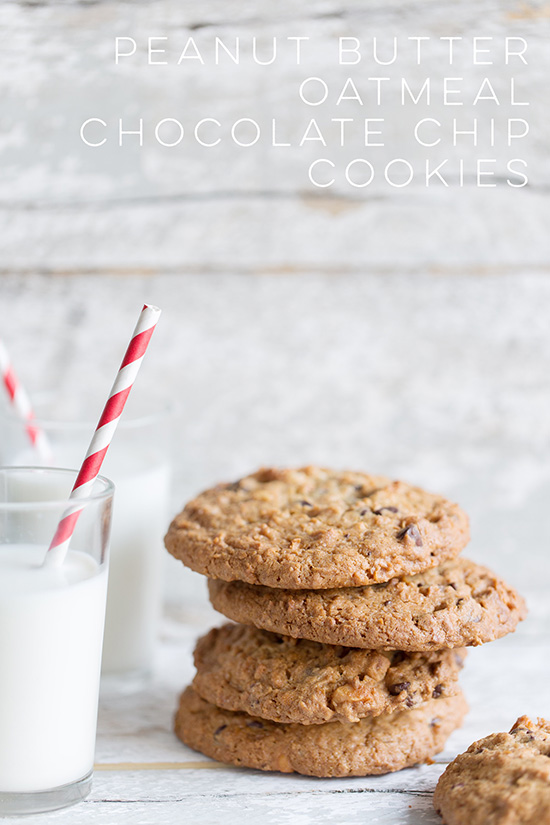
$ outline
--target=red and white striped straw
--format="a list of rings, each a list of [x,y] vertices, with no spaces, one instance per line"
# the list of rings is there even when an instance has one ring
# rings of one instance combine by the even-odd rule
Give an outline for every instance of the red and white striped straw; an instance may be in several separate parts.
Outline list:
[[[3,382],[11,404],[16,413],[22,420],[27,434],[31,444],[38,454],[42,462],[51,463],[53,455],[50,443],[44,431],[36,424],[32,407],[29,396],[17,377],[12,365],[8,350],[0,339],[0,367]]]
[[[85,505],[84,500],[90,495],[134,382],[161,312],[156,306],[144,305],[99,421],[69,498],[70,502],[57,528],[45,558],[45,564],[58,566],[63,563],[78,519]]]

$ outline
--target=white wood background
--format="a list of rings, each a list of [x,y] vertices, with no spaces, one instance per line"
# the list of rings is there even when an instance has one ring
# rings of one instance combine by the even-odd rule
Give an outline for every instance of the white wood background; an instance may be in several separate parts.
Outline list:
[[[424,0],[379,4],[371,0],[310,0],[306,3],[224,2],[177,3],[173,0],[20,3],[6,0],[0,9],[2,114],[0,224],[0,251],[6,271],[196,272],[201,271],[327,271],[335,273],[426,269],[472,271],[527,265],[537,270],[548,263],[543,221],[550,174],[548,154],[548,6],[543,2],[480,0],[476,3]],[[77,135],[86,117],[143,119],[153,125],[163,117],[180,117],[187,125],[209,115],[230,124],[240,117],[278,118],[286,134],[301,134],[311,116],[387,116],[389,132],[387,146],[374,152],[381,161],[403,156],[419,164],[425,152],[403,133],[418,116],[416,107],[344,108],[315,109],[298,101],[296,89],[303,78],[321,73],[338,93],[347,75],[354,74],[359,85],[369,75],[405,75],[413,87],[428,75],[464,76],[465,102],[458,114],[465,119],[495,115],[492,105],[473,107],[466,101],[486,74],[496,77],[496,88],[503,93],[513,68],[471,65],[461,54],[451,69],[445,62],[439,36],[493,36],[498,45],[506,35],[527,38],[529,65],[515,69],[520,100],[530,99],[530,107],[499,107],[496,116],[530,116],[531,136],[518,144],[517,152],[529,160],[530,185],[522,189],[476,189],[469,180],[464,189],[387,188],[320,190],[309,186],[305,172],[309,162],[321,154],[317,145],[275,151],[262,142],[247,150],[224,143],[214,150],[188,143],[170,150],[145,140],[143,150],[131,145],[121,150],[111,142],[99,150],[83,146]],[[174,62],[191,34],[204,54],[210,56],[214,37],[243,39],[243,54],[253,35],[265,46],[273,37],[310,36],[308,64],[295,67],[286,51],[273,66],[197,64],[147,66],[143,51],[147,35],[167,35],[168,58]],[[417,67],[414,51],[409,49],[393,70],[366,61],[358,68],[334,65],[335,39],[355,35],[368,45],[375,34],[383,44],[417,33],[433,38],[424,63]],[[114,66],[113,41],[116,36],[133,36],[140,45],[139,57]],[[339,152],[333,145],[330,155],[341,161],[366,154],[358,140]],[[434,105],[428,113],[447,122],[456,109]],[[470,162],[476,151],[466,141],[456,153]],[[503,173],[503,147],[497,147],[498,171]]]
[[[430,794],[444,763],[478,736],[508,728],[520,713],[550,714],[548,685],[550,433],[550,246],[548,229],[550,169],[549,66],[550,7],[545,1],[317,0],[306,2],[125,0],[2,2],[0,8],[0,335],[8,343],[18,370],[32,392],[55,385],[61,392],[85,394],[100,407],[142,300],[158,303],[165,310],[135,393],[176,399],[181,406],[174,434],[174,510],[199,488],[267,464],[319,463],[387,472],[447,493],[460,501],[472,517],[471,555],[507,576],[527,596],[532,614],[515,636],[473,652],[463,675],[472,713],[435,765],[373,780],[319,780],[262,774],[214,766],[181,746],[169,731],[177,694],[192,674],[190,653],[195,636],[215,620],[198,577],[167,559],[168,605],[155,686],[139,697],[102,703],[94,792],[81,807],[39,819],[54,823],[257,822],[435,823]],[[222,121],[275,116],[293,134],[316,112],[294,102],[296,86],[306,74],[330,75],[336,84],[351,72],[343,66],[327,72],[327,57],[337,36],[409,36],[523,36],[529,41],[529,66],[517,72],[519,90],[529,97],[531,133],[517,152],[528,159],[530,184],[523,189],[439,188],[313,190],[304,173],[317,148],[277,153],[264,147],[166,150],[149,143],[141,151],[87,150],[77,138],[85,117],[217,117]],[[191,34],[205,50],[214,37],[310,36],[316,45],[307,71],[284,60],[266,69],[217,71],[206,65],[185,70],[128,62],[116,72],[110,57],[114,36],[169,35],[176,47]],[[382,114],[395,124],[378,162],[404,155],[420,165],[422,154],[401,132],[414,114],[387,106]],[[401,62],[398,70],[415,83],[429,71],[441,75],[442,51],[435,44],[425,67]],[[486,71],[456,65],[470,91]],[[340,163],[365,152],[354,143],[333,155]],[[444,120],[450,113],[436,107],[429,113]],[[466,145],[460,153],[470,163],[474,151]],[[465,104],[461,117],[476,114]]]

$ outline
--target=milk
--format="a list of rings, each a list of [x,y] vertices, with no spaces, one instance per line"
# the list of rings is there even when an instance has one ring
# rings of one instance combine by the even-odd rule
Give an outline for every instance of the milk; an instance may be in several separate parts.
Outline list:
[[[128,473],[115,463],[106,470],[115,483],[116,490],[111,537],[110,567],[102,669],[103,674],[144,673],[150,669],[155,646],[161,602],[162,576],[162,538],[166,530],[170,473],[168,465],[162,464]]]
[[[46,551],[45,545],[0,545],[0,793],[20,793],[45,790],[77,781],[90,773],[93,765],[104,613],[107,585],[106,565],[99,567],[92,557],[79,551],[70,550],[62,567],[41,567]]]

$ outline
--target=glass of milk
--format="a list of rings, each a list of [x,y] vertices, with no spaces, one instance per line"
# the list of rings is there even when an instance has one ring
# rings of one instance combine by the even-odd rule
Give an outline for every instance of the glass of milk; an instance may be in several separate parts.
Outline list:
[[[90,790],[94,756],[102,643],[107,587],[108,549],[114,486],[107,478],[98,477],[77,523],[65,561],[60,567],[42,566],[47,549],[66,506],[76,475],[74,471],[32,467],[0,468],[0,816],[35,813],[64,807],[84,799]]]
[[[169,458],[172,410],[168,407],[150,412],[135,411],[135,406],[130,399],[101,469],[116,485],[116,505],[113,512],[109,580],[102,667],[102,691],[130,691],[142,688],[151,678],[162,603],[163,539],[169,516],[170,463]],[[52,451],[47,463],[59,467],[80,467],[95,426],[93,415],[88,418],[80,405],[71,410],[52,393],[37,397],[35,405],[37,422],[47,435]],[[29,448],[26,434],[19,420],[8,410],[3,413],[0,441],[0,464],[16,464],[41,463]],[[70,415],[67,419],[60,419],[59,410]]]

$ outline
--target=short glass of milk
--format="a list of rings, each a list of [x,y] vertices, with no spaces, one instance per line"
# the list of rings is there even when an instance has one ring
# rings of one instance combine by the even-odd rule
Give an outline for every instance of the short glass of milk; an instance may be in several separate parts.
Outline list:
[[[130,399],[101,469],[116,485],[116,499],[112,522],[110,566],[102,666],[102,692],[125,692],[139,689],[146,685],[152,674],[162,604],[163,540],[169,517],[170,455],[173,409],[168,406],[144,411]],[[36,422],[45,433],[53,454],[47,457],[47,463],[57,467],[79,467],[86,452],[90,436],[95,427],[93,415],[79,403],[74,409],[53,393],[44,393],[35,399]],[[2,434],[0,438],[0,464],[16,464],[41,463],[29,448],[26,434],[20,420],[8,409],[2,416]]]
[[[47,549],[66,507],[76,475],[74,471],[34,467],[0,468],[0,816],[37,813],[64,807],[85,799],[90,790],[95,746],[101,655],[107,587],[109,538],[114,487],[109,479],[99,476],[77,522],[64,563],[57,567],[43,565]]]

